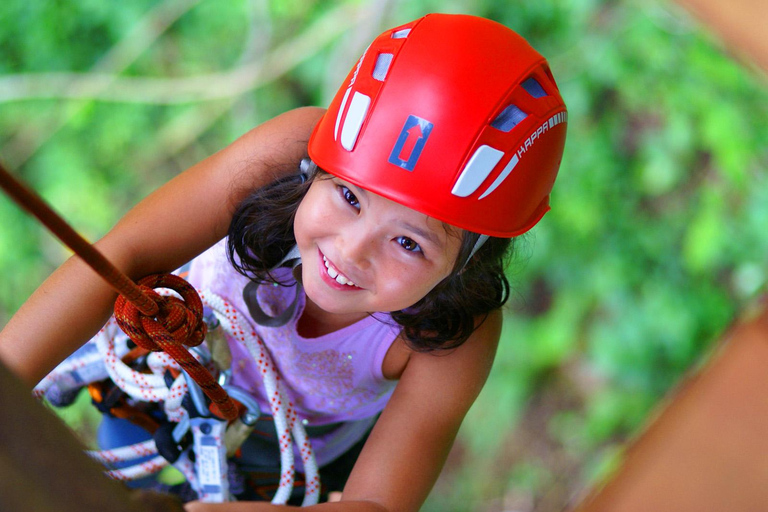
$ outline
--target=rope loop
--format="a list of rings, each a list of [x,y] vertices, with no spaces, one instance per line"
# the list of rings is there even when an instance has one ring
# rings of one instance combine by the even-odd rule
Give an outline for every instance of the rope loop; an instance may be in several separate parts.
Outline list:
[[[115,317],[119,325],[138,346],[151,351],[167,351],[170,345],[195,347],[201,344],[206,334],[206,326],[203,320],[203,310],[202,301],[193,287],[180,277],[170,274],[159,274],[145,277],[138,282],[139,288],[158,305],[158,313],[153,317],[145,315],[121,294],[115,304]],[[158,288],[172,289],[182,297],[162,296],[154,290]]]

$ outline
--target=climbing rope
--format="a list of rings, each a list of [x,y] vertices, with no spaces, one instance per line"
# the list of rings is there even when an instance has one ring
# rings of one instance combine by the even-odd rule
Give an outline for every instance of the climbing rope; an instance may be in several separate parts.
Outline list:
[[[138,285],[118,269],[49,207],[36,193],[26,187],[9,173],[0,162],[0,186],[16,203],[35,217],[104,279],[119,295],[115,308],[115,315],[120,325],[136,344],[151,351],[164,351],[172,357],[186,370],[213,402],[216,413],[228,420],[234,420],[238,414],[236,405],[214,378],[189,352],[183,345],[194,346],[199,345],[205,337],[206,328],[202,318],[202,304],[194,289],[180,278],[169,275],[147,276]],[[173,289],[182,296],[183,301],[173,297],[162,297],[153,290],[160,287]]]
[[[209,291],[201,291],[203,301],[216,312],[223,328],[238,342],[245,346],[261,373],[278,436],[282,470],[278,490],[272,502],[284,504],[289,499],[294,480],[294,457],[290,444],[294,442],[299,452],[305,471],[305,497],[302,506],[317,503],[320,490],[320,481],[318,467],[304,425],[299,419],[293,403],[289,398],[272,359],[263,342],[245,320],[245,316],[221,297]]]

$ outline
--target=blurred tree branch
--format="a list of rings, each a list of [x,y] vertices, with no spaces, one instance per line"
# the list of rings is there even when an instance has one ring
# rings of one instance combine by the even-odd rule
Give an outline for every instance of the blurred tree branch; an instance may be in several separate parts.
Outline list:
[[[119,70],[113,73],[95,71],[86,73],[37,73],[0,76],[0,102],[16,101],[42,98],[107,101],[152,104],[173,104],[225,99],[238,96],[273,80],[315,54],[329,42],[348,30],[355,19],[348,4],[343,4],[327,13],[292,39],[275,48],[262,58],[258,57],[233,69],[221,72],[181,78],[158,78],[119,76]],[[105,67],[98,65],[94,69]]]
[[[0,77],[0,102],[47,98],[51,99],[84,100],[81,104],[69,109],[52,113],[49,119],[23,127],[0,150],[12,167],[19,167],[37,152],[49,139],[78,114],[88,101],[106,101],[151,104],[174,104],[227,99],[219,108],[207,110],[206,118],[213,111],[223,113],[244,93],[271,82],[315,54],[327,44],[349,29],[359,16],[354,16],[354,9],[347,2],[330,10],[290,40],[265,53],[253,51],[254,45],[249,45],[244,52],[244,57],[256,56],[233,69],[217,73],[180,78],[125,77],[119,75],[175,21],[201,0],[186,0],[182,2],[165,2],[146,15],[145,19],[93,66],[93,71],[86,73],[46,73],[11,75]],[[196,135],[208,124],[197,123]],[[191,137],[181,137],[189,143]]]
[[[112,47],[93,67],[94,73],[114,76],[125,70],[133,62],[177,20],[202,0],[165,0],[153,9],[117,44]],[[56,133],[82,110],[84,103],[74,108],[54,112],[43,122],[23,126],[0,150],[10,167],[20,167],[31,157]],[[110,80],[103,80],[96,84],[87,84],[77,81],[70,81],[66,84],[57,83],[61,95],[77,94],[77,91],[88,91],[91,97],[110,85]]]
[[[168,159],[199,138],[217,119],[231,111],[234,104],[242,99],[243,94],[265,85],[277,79],[311,57],[351,27],[359,17],[347,3],[328,12],[292,39],[271,50],[261,29],[271,24],[265,8],[253,13],[249,41],[241,57],[242,64],[228,72],[177,80],[155,79],[156,90],[147,89],[145,99],[158,99],[162,97],[169,101],[134,101],[141,103],[182,103],[174,100],[174,94],[179,95],[181,90],[187,91],[190,95],[188,102],[210,101],[208,105],[178,116],[157,132],[158,148],[164,148],[148,162],[141,162],[140,167],[153,170],[164,160]],[[186,89],[174,89],[172,83],[190,80]],[[194,162],[182,163],[181,168],[186,167]],[[202,95],[194,98],[197,92]]]

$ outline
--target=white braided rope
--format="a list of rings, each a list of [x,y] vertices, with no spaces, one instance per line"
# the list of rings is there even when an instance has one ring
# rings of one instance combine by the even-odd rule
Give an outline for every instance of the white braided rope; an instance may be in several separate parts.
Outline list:
[[[86,454],[93,459],[105,465],[111,465],[116,463],[129,461],[148,456],[158,454],[157,448],[154,440],[151,439],[143,442],[131,445],[110,449],[94,451],[86,451]]]
[[[103,368],[103,358],[97,350],[91,350],[76,357],[71,356],[62,362],[40,381],[33,390],[33,396],[40,399],[44,396],[54,384],[59,385],[64,384],[66,389],[70,386],[78,388],[96,381],[103,380],[103,372],[95,371],[88,372],[84,375],[80,374],[82,370],[93,365],[99,365]],[[99,332],[88,344],[96,348],[96,341],[97,337],[105,335],[106,331],[110,330],[110,336],[114,337],[117,324],[111,319]],[[122,344],[116,352],[119,357],[128,352],[127,345]],[[127,336],[123,335],[123,339],[127,340]],[[73,379],[73,374],[77,374]],[[120,335],[122,332],[117,331]]]
[[[195,463],[190,459],[189,452],[185,450],[173,465],[184,477],[193,489],[199,489],[199,480],[195,470]]]
[[[122,361],[115,351],[115,338],[120,332],[115,319],[111,318],[105,327],[95,338],[96,343],[110,377],[118,387],[136,400],[146,402],[162,402],[166,413],[170,421],[179,422],[187,414],[182,405],[182,400],[187,391],[187,384],[182,374],[177,377],[169,389],[165,381],[164,373],[167,368],[179,368],[178,364],[171,358],[164,353],[154,352],[148,355],[147,363],[153,373],[149,374],[135,371]]]
[[[80,358],[66,360],[60,364],[40,381],[35,387],[33,391],[33,396],[38,399],[42,398],[51,386],[63,378],[63,376],[86,366],[94,363],[101,359],[99,353],[92,353]]]
[[[155,474],[164,468],[169,464],[167,460],[161,456],[158,455],[152,459],[130,467],[110,470],[105,472],[106,476],[112,479],[122,481],[134,480]]]
[[[292,443],[295,439],[298,446],[304,466],[307,483],[302,505],[306,506],[317,503],[320,489],[319,474],[313,451],[302,422],[298,421],[296,411],[283,389],[279,375],[269,353],[243,315],[221,297],[207,290],[199,292],[203,302],[214,311],[225,330],[237,341],[245,346],[256,363],[263,380],[277,432],[281,461],[281,475],[278,490],[272,501],[273,504],[285,504],[290,496],[294,481],[294,465]]]
[[[112,469],[105,472],[108,477],[121,481],[133,480],[155,474],[168,465],[168,461],[158,454],[154,439],[142,442],[135,444],[111,449],[85,452],[89,457],[106,466],[112,466],[119,463],[128,462],[141,458],[153,456],[153,458],[128,467]]]

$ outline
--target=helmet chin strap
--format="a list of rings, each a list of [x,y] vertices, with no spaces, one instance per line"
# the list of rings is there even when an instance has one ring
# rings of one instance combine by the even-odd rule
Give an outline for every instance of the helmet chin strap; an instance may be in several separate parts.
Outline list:
[[[302,183],[305,183],[309,178],[315,174],[318,168],[317,164],[313,162],[310,158],[303,158],[299,165],[299,169]]]
[[[301,279],[301,257],[298,248],[295,244],[278,264],[274,266],[271,270],[282,267],[290,267],[294,278],[296,282],[294,299],[286,309],[275,316],[269,315],[259,304],[257,292],[261,283],[251,281],[244,287],[243,294],[244,301],[253,320],[259,325],[270,327],[279,327],[288,323],[294,316],[298,307],[299,297],[302,292]],[[299,174],[303,184],[317,171],[318,167],[310,158],[303,158],[299,165]]]
[[[484,244],[489,238],[489,235],[480,235],[475,244],[473,248],[464,265],[465,267],[475,254]]]

